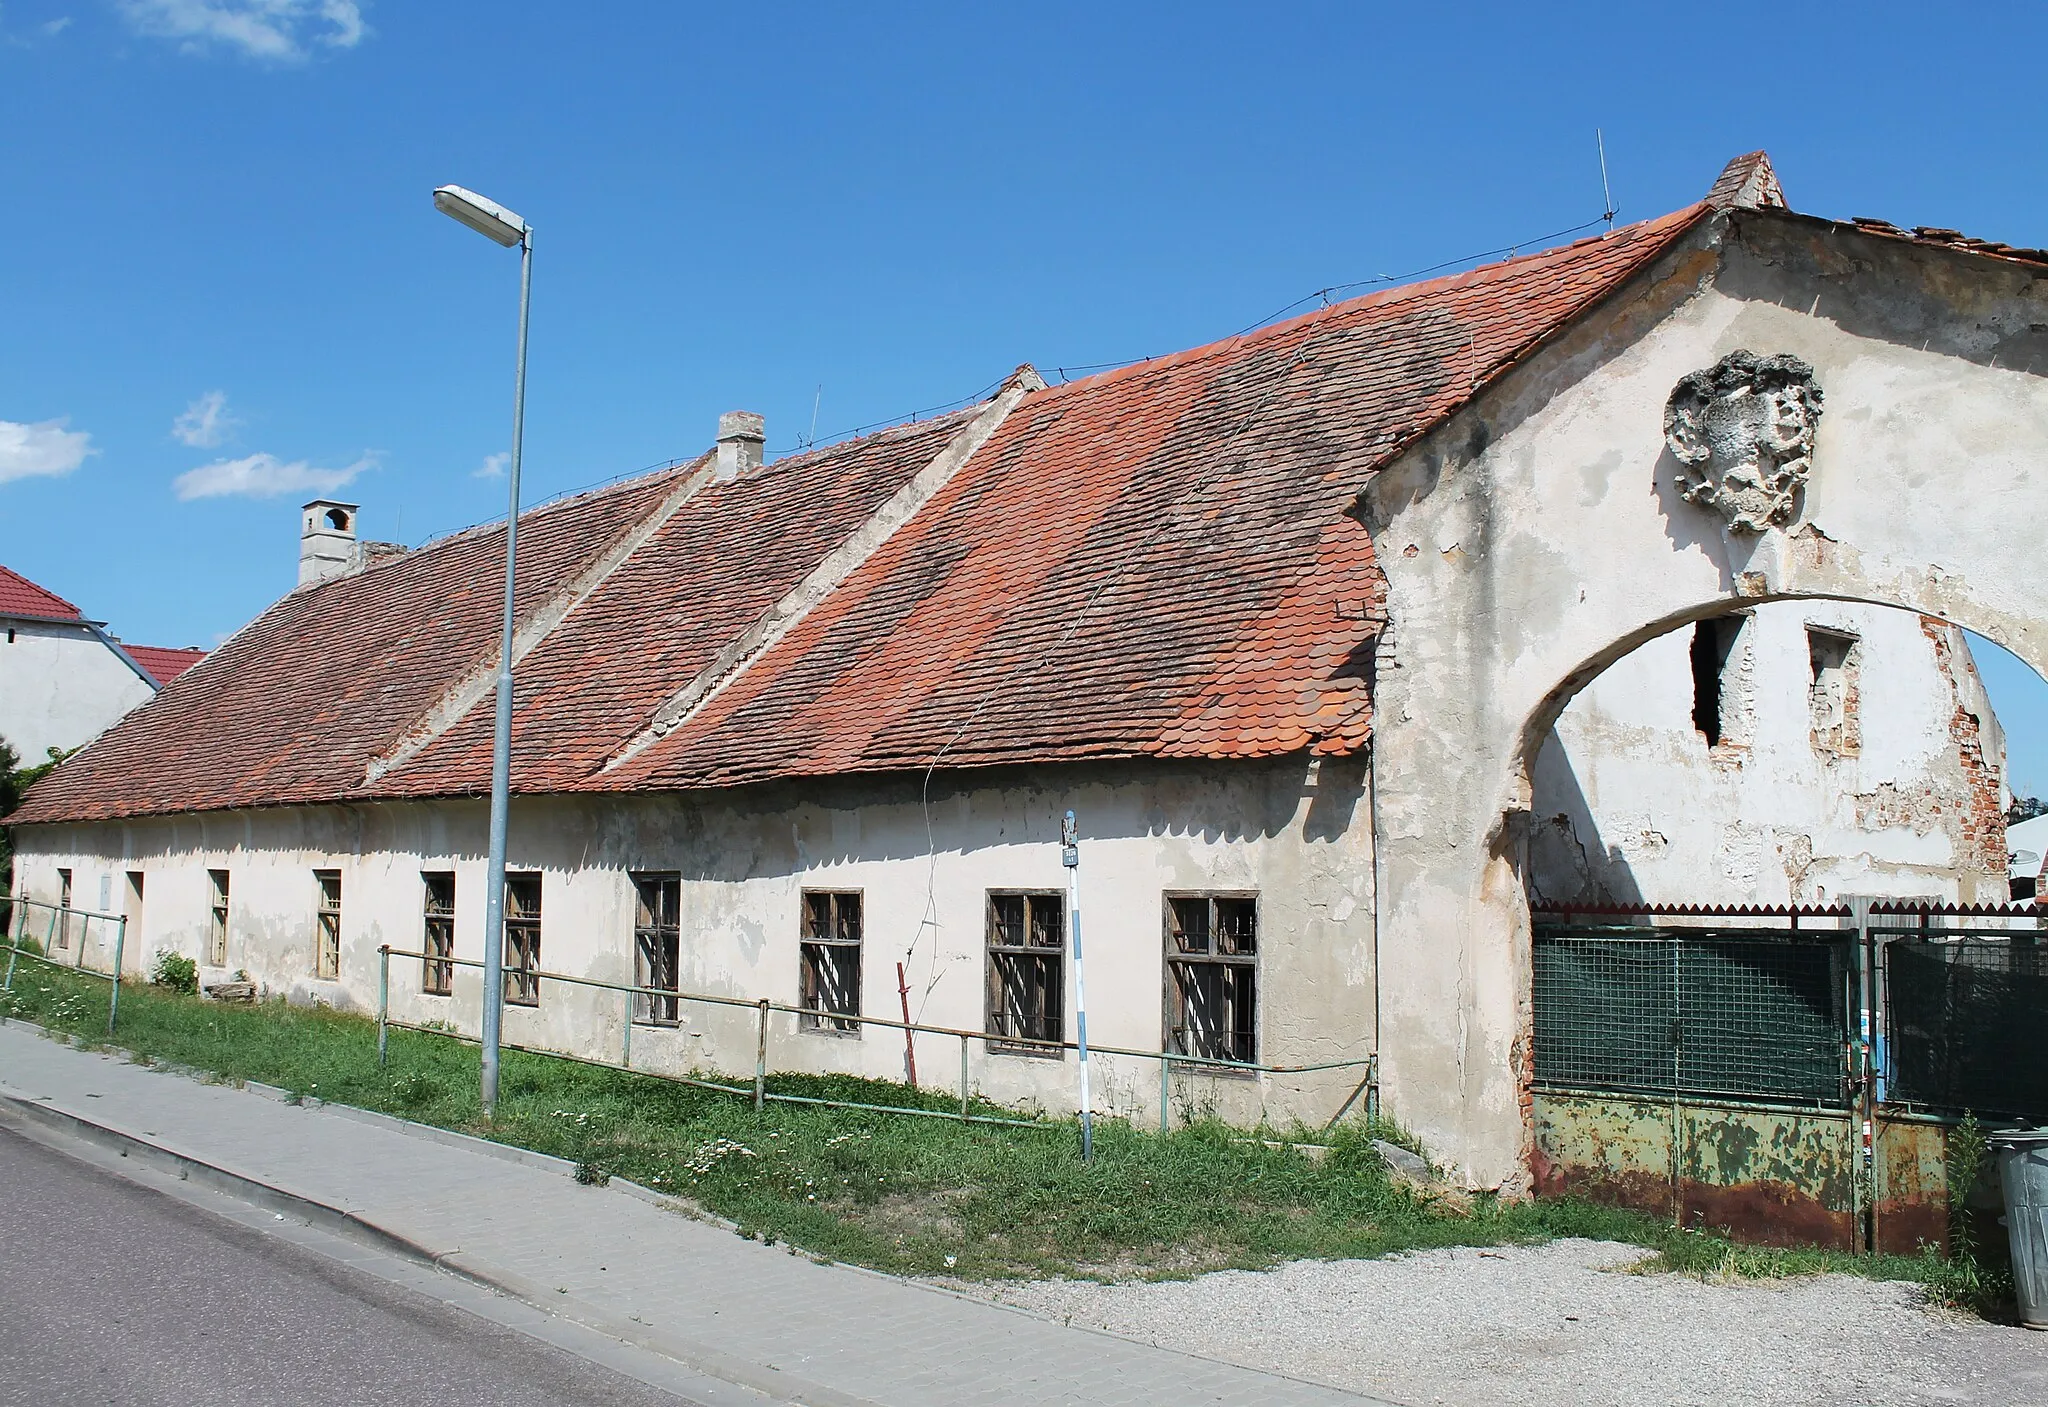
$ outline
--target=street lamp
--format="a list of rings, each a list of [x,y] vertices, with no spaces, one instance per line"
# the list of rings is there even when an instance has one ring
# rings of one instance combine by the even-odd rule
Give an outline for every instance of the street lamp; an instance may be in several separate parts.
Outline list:
[[[505,539],[505,576],[500,671],[498,675],[492,765],[489,852],[486,879],[486,909],[480,1103],[486,1118],[492,1117],[497,1097],[503,1004],[503,916],[508,819],[510,751],[513,696],[514,599],[517,519],[519,508],[532,244],[532,229],[521,217],[495,202],[457,185],[444,185],[432,193],[436,208],[503,247],[520,246],[521,276],[513,424],[509,468],[509,500]]]

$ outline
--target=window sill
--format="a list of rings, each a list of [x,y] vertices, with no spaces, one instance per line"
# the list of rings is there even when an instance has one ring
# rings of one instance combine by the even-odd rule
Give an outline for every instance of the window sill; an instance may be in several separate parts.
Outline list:
[[[1063,1046],[994,1040],[987,1040],[984,1046],[985,1054],[1024,1058],[1052,1062],[1064,1062],[1068,1052]]]

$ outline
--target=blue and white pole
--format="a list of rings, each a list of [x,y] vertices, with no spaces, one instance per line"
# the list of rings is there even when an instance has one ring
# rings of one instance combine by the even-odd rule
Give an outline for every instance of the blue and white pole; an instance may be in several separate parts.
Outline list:
[[[1075,973],[1077,1036],[1079,1059],[1079,1105],[1084,1163],[1092,1161],[1092,1115],[1090,1091],[1081,915],[1078,900],[1078,834],[1075,813],[1069,809],[1065,814],[1063,830],[1063,861],[1068,877],[1067,909]]]

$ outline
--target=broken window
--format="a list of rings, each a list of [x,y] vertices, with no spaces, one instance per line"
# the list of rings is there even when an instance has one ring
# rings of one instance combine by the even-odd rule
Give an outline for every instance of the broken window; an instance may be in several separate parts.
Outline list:
[[[647,1024],[674,1025],[679,1024],[679,998],[668,994],[679,990],[679,926],[680,874],[641,874],[632,876],[636,892],[635,940],[635,986],[655,990],[634,994],[634,1020]]]
[[[336,869],[314,870],[318,899],[315,936],[314,975],[318,978],[333,979],[338,977],[339,964],[342,890],[341,872]]]
[[[208,873],[211,896],[207,959],[210,965],[220,967],[226,965],[229,903],[229,872],[224,869],[210,869]]]
[[[73,874],[70,868],[59,868],[57,872],[59,880],[59,913],[56,917],[54,946],[61,949],[69,946],[73,892]]]
[[[802,896],[802,930],[800,942],[800,1004],[805,1010],[800,1020],[803,1028],[858,1035],[858,1022],[831,1018],[858,1015],[860,1005],[862,916],[862,895],[857,892],[805,891]]]
[[[539,1005],[542,881],[538,873],[506,876],[504,895],[503,999],[506,1003],[531,1006]]]
[[[445,996],[452,994],[455,897],[455,874],[451,871],[422,872],[423,890],[423,936],[422,993]]]
[[[1166,900],[1167,1014],[1168,1049],[1174,1054],[1251,1064],[1256,1060],[1257,899],[1247,895],[1173,895]]]
[[[1816,751],[1837,756],[1855,755],[1860,749],[1860,641],[1856,636],[1809,626],[1807,631],[1810,661],[1811,742]]]
[[[1693,723],[1710,747],[1718,746],[1724,738],[1728,668],[1744,623],[1744,617],[1735,616],[1697,622],[1694,628],[1690,652],[1693,687]]]
[[[996,1037],[1020,1042],[1062,1042],[1064,1038],[1064,965],[1066,930],[1063,894],[1055,892],[991,892],[988,897],[988,962],[986,1030]],[[1010,1048],[1017,1053],[1059,1055],[1059,1050],[1022,1044]]]

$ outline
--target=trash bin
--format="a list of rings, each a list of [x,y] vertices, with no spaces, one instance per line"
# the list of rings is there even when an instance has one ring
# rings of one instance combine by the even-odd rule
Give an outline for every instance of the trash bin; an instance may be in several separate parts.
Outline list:
[[[2010,1242],[2017,1306],[2021,1322],[2031,1329],[2048,1330],[2048,1129],[2000,1131],[1986,1140],[1998,1157]]]

